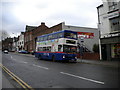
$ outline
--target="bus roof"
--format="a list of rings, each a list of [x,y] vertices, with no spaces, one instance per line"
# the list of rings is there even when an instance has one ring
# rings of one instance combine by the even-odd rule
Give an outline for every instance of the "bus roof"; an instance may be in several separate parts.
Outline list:
[[[67,32],[76,33],[77,35],[77,32],[69,30],[61,30],[63,31],[52,32],[54,33],[45,34],[37,37],[44,37],[45,36],[54,34],[63,32]]]

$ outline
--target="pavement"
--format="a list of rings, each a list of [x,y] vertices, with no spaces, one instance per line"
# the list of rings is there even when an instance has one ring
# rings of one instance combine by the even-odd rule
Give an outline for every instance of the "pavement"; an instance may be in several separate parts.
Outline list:
[[[2,75],[2,88],[15,88],[11,83],[6,77],[7,76]]]
[[[7,78],[5,73],[0,66],[0,90],[10,88],[15,88],[11,83],[8,78]],[[2,61],[2,51],[0,51],[0,64]]]
[[[109,61],[97,60],[88,60],[82,59],[78,59],[77,61],[82,63],[91,64],[98,65],[102,65],[112,67],[119,68],[120,66],[120,61]]]
[[[97,60],[90,60],[82,59],[78,58],[77,61],[77,62],[89,64],[100,65],[104,65],[105,66],[119,68],[120,66],[120,61],[111,61]],[[28,54],[21,54],[27,56],[36,57],[34,55]],[[21,53],[17,53],[15,54],[19,54]]]
[[[8,88],[15,88],[8,79],[4,74],[0,74],[2,75],[2,86],[1,84],[2,88],[1,86],[0,89],[3,88],[1,89]],[[0,71],[0,73],[1,73],[1,72]]]

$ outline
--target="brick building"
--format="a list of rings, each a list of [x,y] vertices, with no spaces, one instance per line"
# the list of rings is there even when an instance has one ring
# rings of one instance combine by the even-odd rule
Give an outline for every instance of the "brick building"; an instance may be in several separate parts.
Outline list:
[[[62,30],[62,23],[59,24],[49,28],[49,27],[46,26],[44,22],[41,22],[41,25],[37,26],[39,27],[31,26],[26,25],[26,27],[24,35],[24,46],[25,50],[27,50],[29,52],[35,51],[36,44],[36,40],[37,36],[40,36],[41,35],[50,33],[55,32],[61,30]]]
[[[12,46],[12,51],[17,51],[18,47],[17,49],[18,43],[18,37],[13,37],[13,46],[12,44],[13,48]]]
[[[33,50],[33,29],[38,28],[34,26],[28,26],[27,24],[25,29],[24,36],[24,49],[30,52],[31,51]]]
[[[39,36],[45,34],[49,28],[46,26],[44,22],[41,22],[41,25],[40,25],[36,28],[32,30],[33,39],[32,44],[32,48],[33,46],[32,51],[35,51],[36,42],[37,36]]]
[[[13,45],[13,38],[7,38],[4,40],[2,40],[2,50],[5,50],[12,51]]]

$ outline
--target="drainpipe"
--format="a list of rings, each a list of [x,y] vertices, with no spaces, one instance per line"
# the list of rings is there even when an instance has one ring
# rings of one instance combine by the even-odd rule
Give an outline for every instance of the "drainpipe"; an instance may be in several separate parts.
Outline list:
[[[100,37],[101,39],[100,27],[100,22],[98,25],[99,37],[99,48],[100,60],[102,60],[102,53],[101,48],[101,44]]]

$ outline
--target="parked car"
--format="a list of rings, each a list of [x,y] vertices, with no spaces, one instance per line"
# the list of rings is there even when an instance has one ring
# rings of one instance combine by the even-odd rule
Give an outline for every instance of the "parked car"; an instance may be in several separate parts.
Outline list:
[[[35,54],[35,51],[33,51],[29,52],[33,55]]]
[[[8,50],[4,50],[4,53],[8,54]]]
[[[28,54],[28,51],[24,50],[17,51],[20,53],[27,54]]]

